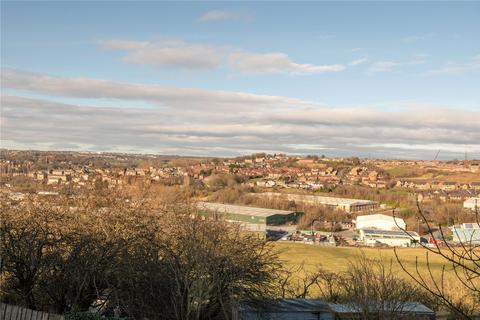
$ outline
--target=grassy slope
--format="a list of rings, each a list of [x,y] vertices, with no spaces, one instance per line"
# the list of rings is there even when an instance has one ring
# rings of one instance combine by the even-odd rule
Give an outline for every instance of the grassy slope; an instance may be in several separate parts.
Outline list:
[[[395,258],[393,249],[359,248],[351,248],[344,247],[340,248],[324,247],[319,247],[311,245],[288,243],[277,243],[273,246],[280,251],[280,257],[287,265],[294,266],[304,262],[306,271],[315,269],[319,264],[328,271],[335,272],[339,272],[344,271],[348,268],[349,260],[353,260],[363,253],[368,257],[373,258],[380,258],[389,263],[392,261],[392,267],[395,273],[409,281],[413,281],[400,267]],[[445,269],[444,278],[444,291],[456,301],[462,301],[468,304],[473,303],[474,299],[470,292],[460,283],[451,267],[447,264]],[[419,261],[419,268],[422,275],[432,287],[432,283],[429,279],[425,256],[426,250],[421,248],[402,248],[397,251],[408,270],[415,272],[415,258],[418,257]],[[429,259],[432,272],[438,284],[445,261],[441,258],[435,255],[430,255]],[[310,293],[310,297],[318,297],[318,289],[314,288]]]
[[[280,251],[280,258],[288,265],[296,265],[304,262],[306,270],[311,270],[321,265],[324,269],[335,272],[344,271],[348,268],[349,261],[358,257],[363,253],[370,258],[379,258],[387,262],[393,261],[393,269],[401,275],[407,277],[400,267],[395,258],[393,249],[364,248],[340,247],[321,247],[310,245],[291,243],[282,243],[278,242],[273,245]],[[426,266],[425,249],[419,248],[400,248],[398,251],[399,255],[409,270],[414,270],[415,266],[415,258],[418,257],[420,267],[423,272],[427,272]],[[442,267],[445,263],[443,259],[437,256],[430,255],[429,259],[432,270],[436,275],[440,274]],[[445,274],[447,279],[454,280],[454,274],[450,267],[447,265]]]
[[[414,166],[406,166],[388,167],[386,166],[382,168],[394,179],[403,179],[414,180],[418,179],[423,180],[428,180],[440,182],[448,182],[469,183],[477,181],[480,181],[480,173],[464,172],[454,172],[438,170],[426,170],[426,169]]]

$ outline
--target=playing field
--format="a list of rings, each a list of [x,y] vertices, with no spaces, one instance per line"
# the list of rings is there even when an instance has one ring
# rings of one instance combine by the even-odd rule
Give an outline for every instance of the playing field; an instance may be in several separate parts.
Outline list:
[[[287,265],[297,265],[303,262],[306,270],[312,270],[320,266],[329,271],[336,272],[346,271],[350,261],[353,261],[363,254],[370,258],[380,259],[389,264],[392,260],[392,268],[402,276],[407,276],[401,269],[395,257],[393,249],[389,248],[367,248],[345,247],[324,247],[298,243],[288,243],[276,242],[274,245],[275,249],[279,250],[279,255],[281,259]],[[409,270],[415,271],[415,260],[418,256],[419,268],[422,272],[427,272],[426,263],[426,254],[427,250],[422,248],[398,248],[397,253],[401,260]],[[450,266],[440,256],[430,254],[429,258],[431,269],[436,274],[441,274],[442,266],[446,265],[446,277],[453,280],[454,274]]]
[[[272,244],[275,250],[278,250],[280,258],[286,266],[294,268],[303,262],[305,269],[297,271],[299,277],[303,277],[306,272],[312,271],[320,267],[327,271],[339,273],[347,270],[350,262],[364,255],[369,258],[382,259],[384,263],[391,264],[393,273],[415,284],[415,282],[400,266],[395,257],[394,250],[390,248],[367,248],[345,247],[324,247],[298,243],[278,242]],[[454,301],[462,301],[468,305],[472,303],[475,299],[467,288],[463,286],[456,276],[451,266],[442,257],[429,253],[429,263],[431,272],[436,283],[440,286],[443,265],[445,267],[443,287],[446,294],[450,296]],[[427,267],[426,249],[420,248],[398,248],[397,252],[400,259],[408,270],[418,278],[416,274],[415,260],[418,258],[418,269],[423,278],[425,279],[429,288],[433,288],[433,282],[429,276],[429,271]],[[317,288],[313,288],[310,293],[309,297],[318,297],[319,292]]]

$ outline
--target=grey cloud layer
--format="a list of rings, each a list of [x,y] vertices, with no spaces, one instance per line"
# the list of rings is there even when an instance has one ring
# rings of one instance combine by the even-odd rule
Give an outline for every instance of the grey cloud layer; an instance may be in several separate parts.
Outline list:
[[[81,106],[15,96],[2,96],[2,139],[11,143],[33,147],[69,145],[84,149],[174,153],[230,155],[259,151],[302,153],[352,154],[405,157],[422,157],[431,153],[432,148],[442,148],[443,154],[467,151],[471,153],[480,152],[480,112],[422,108],[407,108],[394,112],[387,112],[369,108],[336,108],[321,106],[296,99],[276,96],[266,96],[237,92],[216,91],[133,84],[123,84],[102,80],[61,78],[6,69],[2,74],[2,85],[8,88],[71,98],[92,98],[92,106]],[[151,104],[151,108],[107,108],[94,106],[97,98],[128,100],[141,100]]]
[[[171,86],[132,84],[118,83],[104,80],[81,78],[64,78],[9,69],[4,69],[1,76],[2,85],[7,88],[17,89],[68,97],[89,98],[111,98],[125,100],[140,100],[161,105],[166,105],[201,109],[206,108],[228,108],[240,105],[249,108],[265,107],[275,105],[279,107],[302,104],[301,100],[275,96],[258,95],[240,92],[215,91],[189,88],[180,88]]]
[[[189,43],[178,40],[151,42],[145,42],[122,40],[105,40],[98,43],[105,48],[124,51],[125,55],[122,59],[123,62],[128,63],[163,66],[194,70],[197,69],[213,69],[218,67],[223,63],[227,63],[232,70],[242,73],[269,74],[276,74],[280,73],[297,75],[306,74],[316,74],[343,71],[346,67],[340,64],[319,65],[294,62],[287,54],[275,52],[271,53],[253,53],[241,51],[227,47],[222,47],[200,44]]]

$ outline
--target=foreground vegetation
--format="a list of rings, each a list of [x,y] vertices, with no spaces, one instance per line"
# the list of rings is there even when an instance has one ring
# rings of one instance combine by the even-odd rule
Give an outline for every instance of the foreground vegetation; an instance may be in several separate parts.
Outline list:
[[[433,254],[424,248],[402,248],[394,250],[393,248],[368,248],[346,247],[325,247],[299,243],[276,242],[275,247],[279,253],[279,258],[290,268],[294,269],[301,264],[303,266],[296,275],[301,278],[307,278],[318,270],[339,274],[348,273],[354,264],[361,260],[381,261],[383,265],[388,265],[396,276],[414,285],[415,281],[403,268],[411,274],[418,274],[426,280],[427,284],[433,288],[437,285],[446,298],[453,303],[454,307],[467,314],[477,313],[480,306],[480,298],[476,289],[479,284],[478,278],[474,277],[472,286],[467,287],[463,278],[462,271],[454,267],[452,263],[440,255]],[[423,301],[435,308],[439,308],[440,299],[431,293],[427,293]],[[320,294],[324,288],[312,288],[310,294],[314,296]],[[478,270],[474,262],[469,262],[469,266],[474,270]]]
[[[124,317],[139,319],[230,319],[233,305],[240,301],[258,304],[276,298],[320,298],[328,301],[352,304],[361,308],[364,320],[374,315],[379,319],[391,319],[391,312],[412,301],[422,302],[436,310],[443,309],[450,310],[455,317],[468,319],[471,314],[478,312],[476,291],[461,291],[454,287],[446,286],[449,298],[453,298],[454,307],[443,302],[407,277],[388,250],[341,248],[314,247],[306,245],[266,242],[262,237],[242,231],[239,226],[221,221],[202,220],[197,214],[188,189],[170,188],[150,190],[140,188],[129,194],[100,189],[49,198],[34,196],[21,200],[12,200],[6,196],[1,199],[0,221],[1,267],[0,298],[7,303],[21,304],[30,308],[72,314],[86,311],[92,308],[106,315],[120,314]],[[407,267],[414,267],[414,256],[423,254],[419,249],[406,249],[398,252]],[[439,258],[431,260],[429,266],[434,267],[433,274],[441,273],[443,261]],[[454,272],[447,267],[444,272],[453,280]]]

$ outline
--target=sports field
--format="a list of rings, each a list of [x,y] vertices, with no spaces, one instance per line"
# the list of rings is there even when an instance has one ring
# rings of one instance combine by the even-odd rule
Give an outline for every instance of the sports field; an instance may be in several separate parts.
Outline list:
[[[381,259],[386,263],[391,265],[394,274],[407,280],[416,283],[412,279],[400,266],[395,257],[394,250],[390,248],[368,248],[346,247],[323,247],[299,243],[279,242],[273,243],[274,249],[279,251],[279,257],[284,262],[287,267],[295,267],[302,263],[304,264],[304,269],[299,272],[298,276],[303,277],[305,272],[316,270],[320,266],[327,271],[339,273],[347,270],[350,262],[362,256],[363,254],[369,258]],[[450,264],[446,263],[442,257],[429,253],[429,263],[432,274],[437,284],[441,285],[442,268],[445,267],[443,287],[445,292],[454,301],[465,303],[467,305],[474,304],[475,298],[467,288],[463,286],[461,282],[456,276]],[[420,273],[427,283],[429,288],[434,288],[433,282],[429,276],[429,272],[426,266],[426,255],[427,250],[422,248],[398,248],[397,251],[399,257],[408,270],[418,277],[415,273],[415,261],[418,256],[418,268]],[[310,293],[310,297],[317,297],[318,293],[315,287]]]
[[[353,261],[363,254],[370,258],[381,259],[387,263],[392,262],[392,268],[401,276],[408,277],[401,269],[395,257],[393,249],[389,248],[367,248],[345,247],[324,247],[298,243],[277,242],[273,245],[279,252],[280,259],[287,265],[297,265],[303,262],[307,271],[315,269],[320,265],[326,270],[334,272],[339,272],[347,270],[350,261]],[[415,260],[417,256],[421,272],[428,272],[426,265],[426,255],[427,250],[422,248],[398,248],[397,251],[399,256],[409,270],[415,271]],[[445,272],[447,278],[454,280],[454,273],[450,266],[440,256],[429,254],[429,260],[432,271],[436,274],[440,274],[443,266],[446,266]]]

